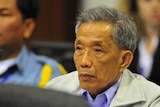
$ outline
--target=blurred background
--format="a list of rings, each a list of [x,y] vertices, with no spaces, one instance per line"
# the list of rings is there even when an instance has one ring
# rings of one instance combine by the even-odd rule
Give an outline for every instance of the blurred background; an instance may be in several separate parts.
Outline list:
[[[63,0],[40,0],[41,6],[40,10],[37,24],[37,28],[32,39],[32,40],[41,41],[62,41],[73,42],[75,38],[74,29],[74,27],[75,17],[78,11],[94,7],[94,6],[103,5],[107,5],[112,7],[116,7],[120,1],[121,0],[69,0],[71,1]]]

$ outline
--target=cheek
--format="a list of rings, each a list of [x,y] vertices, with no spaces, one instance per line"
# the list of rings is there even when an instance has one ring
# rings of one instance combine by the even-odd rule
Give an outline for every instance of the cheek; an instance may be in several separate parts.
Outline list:
[[[118,67],[114,65],[116,64],[107,64],[106,62],[106,65],[102,67],[98,67],[100,68],[96,71],[98,71],[100,72],[96,72],[98,79],[97,77],[97,81],[96,84],[100,86],[102,88],[108,87],[113,84],[118,80],[120,74],[118,70]]]
[[[7,27],[9,28],[11,32],[18,33],[22,33],[23,27],[24,26],[20,23],[14,24],[15,23],[9,25],[11,26]]]
[[[78,60],[78,57],[76,53],[74,51],[73,58],[74,62],[77,69]]]
[[[1,26],[0,31],[0,36],[1,34],[0,41],[1,42],[0,45],[9,44],[14,42],[17,43],[15,42],[19,43],[17,42],[22,42],[23,36],[22,38],[23,34],[23,30],[22,25],[17,23],[18,24],[12,23],[6,23],[6,25],[0,25]]]
[[[100,75],[100,77],[107,79],[109,79],[111,75],[112,78],[112,75],[115,75],[113,74],[117,75],[119,71],[120,65],[119,57],[116,55],[110,55],[112,56],[108,56],[101,58],[103,59],[97,59],[99,60],[95,61],[94,66],[96,66],[95,69],[96,67],[96,71],[100,71],[96,73],[98,74],[96,75]]]
[[[143,7],[140,9],[139,10],[138,14],[140,18],[143,23],[147,23],[151,21],[152,19],[152,15],[154,11],[153,8],[148,6],[149,7]]]
[[[19,31],[17,30],[22,29],[23,22],[19,19],[18,21],[18,18],[10,18],[12,19],[8,19],[4,20],[6,19],[3,20],[2,18],[1,23],[0,25],[2,29],[3,27],[3,30],[13,32]]]
[[[99,63],[99,66],[102,66],[98,68],[103,68],[101,69],[105,68],[106,70],[110,68],[114,68],[113,67],[118,65],[119,63],[119,56],[118,56],[115,54],[109,54],[101,58],[95,60],[98,60],[95,62]],[[118,54],[118,53],[117,52],[117,54]]]
[[[149,12],[146,10],[145,14],[144,11],[142,11],[138,12],[138,14],[139,16],[142,21],[146,21],[149,17]]]
[[[19,39],[16,37],[19,37],[23,35],[23,33],[22,26],[18,25],[9,25],[11,26],[7,26],[4,32],[5,34],[6,32],[6,36],[15,38]]]

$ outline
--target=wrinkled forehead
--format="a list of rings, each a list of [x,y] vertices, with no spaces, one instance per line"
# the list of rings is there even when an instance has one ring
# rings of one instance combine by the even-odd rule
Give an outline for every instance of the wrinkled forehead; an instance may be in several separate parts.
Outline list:
[[[81,43],[83,40],[83,42],[86,41],[86,43],[93,42],[95,44],[99,44],[111,41],[113,41],[111,35],[113,27],[113,24],[102,22],[90,22],[88,23],[89,22],[81,24],[77,31],[76,40],[75,42],[77,43]]]
[[[111,34],[114,26],[115,25],[109,22],[101,21],[96,22],[91,21],[82,23],[81,24],[78,28],[77,31],[77,36],[85,33],[89,34],[93,34],[93,35],[98,33],[99,34],[105,34],[106,33]]]

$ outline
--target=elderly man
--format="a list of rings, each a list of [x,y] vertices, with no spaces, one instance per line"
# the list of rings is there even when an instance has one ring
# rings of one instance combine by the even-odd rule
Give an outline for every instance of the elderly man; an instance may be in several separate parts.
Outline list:
[[[47,84],[46,88],[54,89],[66,92],[73,94],[80,95],[84,96],[91,107],[160,107],[160,87],[137,74],[132,73],[127,69],[131,62],[133,58],[133,54],[136,47],[136,43],[137,41],[136,36],[137,32],[135,24],[131,18],[120,12],[114,9],[102,6],[87,10],[81,13],[80,14],[77,19],[76,30],[76,39],[74,44],[75,48],[74,59],[77,71],[71,73],[54,79]]]

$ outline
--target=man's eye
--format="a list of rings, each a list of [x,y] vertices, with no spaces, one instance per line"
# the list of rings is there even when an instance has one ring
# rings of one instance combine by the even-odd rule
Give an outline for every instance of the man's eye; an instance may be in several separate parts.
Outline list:
[[[4,16],[10,16],[10,14],[5,13],[1,13],[0,16],[6,17]]]
[[[94,51],[99,53],[103,51],[100,49],[94,49],[96,50]]]
[[[82,50],[82,48],[78,46],[77,45],[76,50]]]

